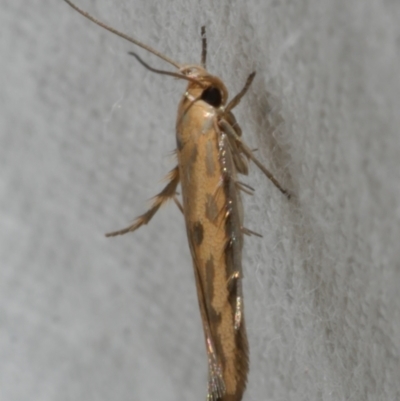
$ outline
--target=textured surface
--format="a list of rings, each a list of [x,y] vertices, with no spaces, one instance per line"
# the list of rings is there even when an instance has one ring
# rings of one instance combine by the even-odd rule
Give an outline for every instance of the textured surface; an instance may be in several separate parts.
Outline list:
[[[254,68],[258,71],[255,84],[236,112],[247,140],[259,156],[297,196],[289,203],[253,166],[246,182],[258,189],[254,197],[245,201],[247,227],[262,233],[264,239],[246,238],[244,258],[244,288],[251,358],[249,384],[244,400],[361,400],[400,400],[400,246],[400,113],[400,3],[396,1],[367,2],[363,0],[237,1],[204,1],[80,0],[80,5],[120,29],[146,41],[181,62],[198,62],[200,51],[199,29],[205,23],[209,39],[209,70],[222,77],[234,95]],[[202,400],[206,393],[206,361],[193,277],[182,217],[173,203],[162,210],[148,226],[134,234],[106,240],[102,233],[123,227],[146,208],[146,201],[163,186],[158,182],[175,163],[168,151],[173,150],[176,106],[185,84],[148,73],[126,54],[132,47],[84,20],[60,0],[17,0],[0,2],[0,106],[0,401]],[[161,62],[141,52],[152,65],[166,67]]]

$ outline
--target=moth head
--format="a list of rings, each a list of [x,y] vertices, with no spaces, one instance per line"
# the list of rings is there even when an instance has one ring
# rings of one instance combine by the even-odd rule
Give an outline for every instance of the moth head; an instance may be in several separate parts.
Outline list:
[[[128,52],[133,56],[146,68],[151,71],[159,74],[172,76],[176,78],[188,81],[188,86],[187,91],[197,98],[202,100],[216,108],[222,107],[227,103],[228,92],[222,81],[218,78],[209,74],[206,69],[207,43],[205,35],[205,27],[201,27],[202,45],[202,50],[201,65],[183,65],[176,62],[170,58],[151,47],[115,29],[99,20],[77,6],[70,0],[63,0],[70,6],[86,18],[103,28],[118,36],[119,36],[137,46],[142,48],[175,67],[180,72],[175,72],[160,70],[151,67],[145,62],[135,52]]]
[[[222,107],[226,104],[228,96],[228,91],[222,80],[215,76],[210,75],[204,67],[197,65],[184,65],[179,69],[180,73],[190,79],[187,89],[187,92],[194,96],[194,97],[202,100],[216,108]]]

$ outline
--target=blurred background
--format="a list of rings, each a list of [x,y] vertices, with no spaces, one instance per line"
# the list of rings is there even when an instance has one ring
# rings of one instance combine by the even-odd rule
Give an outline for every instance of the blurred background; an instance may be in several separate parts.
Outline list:
[[[235,112],[248,145],[258,149],[257,156],[296,196],[288,202],[253,165],[243,181],[257,189],[254,197],[244,196],[246,226],[264,236],[246,238],[243,261],[245,303],[251,359],[248,387],[243,400],[391,400],[400,399],[400,200],[400,3],[395,1],[367,2],[363,0],[281,0],[213,1],[76,0],[80,6],[105,22],[153,46],[179,62],[196,63],[201,59],[200,26],[207,26],[209,71],[223,79],[232,96],[239,91],[251,71],[257,70],[255,82]],[[192,269],[182,215],[172,202],[163,208],[146,228],[122,237],[106,239],[104,233],[124,227],[148,208],[148,200],[163,188],[162,178],[175,166],[175,115],[185,83],[145,71],[126,51],[135,50],[154,67],[169,69],[163,62],[90,23],[61,0],[13,0],[0,3],[0,304],[0,401],[195,400],[206,399],[207,364]]]

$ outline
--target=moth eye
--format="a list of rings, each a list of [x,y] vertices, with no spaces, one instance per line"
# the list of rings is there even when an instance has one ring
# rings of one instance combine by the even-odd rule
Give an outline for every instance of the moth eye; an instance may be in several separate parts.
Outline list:
[[[222,96],[220,91],[218,88],[211,86],[206,89],[202,92],[201,99],[207,103],[214,107],[217,107],[221,106],[222,100]]]

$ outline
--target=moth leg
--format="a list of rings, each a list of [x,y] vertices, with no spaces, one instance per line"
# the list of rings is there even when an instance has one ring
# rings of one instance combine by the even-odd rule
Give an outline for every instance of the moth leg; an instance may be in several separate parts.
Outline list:
[[[236,141],[230,140],[228,140],[228,143],[231,150],[231,153],[234,165],[235,165],[237,172],[243,175],[248,175],[248,163],[246,158],[244,158],[238,148]]]
[[[202,26],[201,29],[202,48],[201,59],[201,65],[206,69],[207,50],[207,45],[206,30],[205,26]]]
[[[174,194],[173,197],[172,197],[179,210],[183,213],[181,214],[184,214],[183,206],[182,205],[178,198],[177,199],[176,194]]]
[[[219,124],[224,132],[230,137],[238,143],[240,149],[248,158],[254,162],[257,166],[276,187],[285,195],[290,199],[291,195],[290,192],[284,189],[273,175],[254,155],[251,150],[241,139],[230,125],[230,124],[223,119],[219,120]]]
[[[253,235],[261,238],[263,237],[262,235],[258,233],[243,226],[241,228],[242,233],[246,235],[251,236]]]
[[[236,187],[240,190],[252,196],[255,190],[250,186],[240,181],[237,181],[236,179],[235,183]]]
[[[249,88],[256,74],[256,72],[252,72],[248,77],[244,86],[240,92],[233,98],[225,108],[225,114],[229,113],[230,111],[240,103],[242,97],[245,95]]]
[[[143,225],[147,224],[156,213],[162,204],[169,199],[175,197],[176,189],[180,179],[179,176],[179,169],[177,165],[168,175],[169,182],[161,192],[152,199],[154,199],[153,203],[151,207],[148,211],[137,218],[132,225],[123,229],[113,232],[106,234],[106,237],[121,235],[125,234],[129,232],[133,232]]]
[[[247,159],[243,157],[243,155],[239,152],[237,144],[235,140],[232,140],[229,136],[229,147],[230,145],[233,160],[238,173],[245,175],[248,175],[248,163]],[[242,131],[233,113],[229,111],[230,112],[224,112],[223,115],[224,120],[230,125],[235,132],[237,136],[242,137]]]

